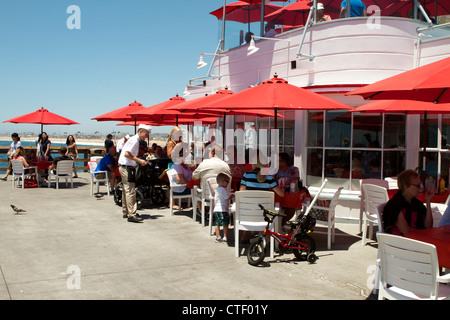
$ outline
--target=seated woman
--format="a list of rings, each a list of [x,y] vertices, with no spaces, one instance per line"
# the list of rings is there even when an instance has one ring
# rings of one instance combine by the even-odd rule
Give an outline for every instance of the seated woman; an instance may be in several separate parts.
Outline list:
[[[174,170],[176,172],[173,176],[172,182],[179,184],[187,184],[192,178],[192,169],[186,164],[182,161],[183,162],[176,161],[170,170]],[[185,186],[181,187],[175,187],[172,191],[174,195],[187,195],[191,194],[191,190]],[[175,210],[182,209],[176,205],[174,199],[173,208]],[[180,152],[180,157],[183,157],[183,149]]]
[[[279,168],[276,177],[277,181],[280,181],[280,179],[284,179],[284,187],[288,189],[291,179],[294,178],[297,182],[299,178],[299,172],[298,168],[293,165],[290,156],[286,153],[279,153]],[[282,226],[294,216],[295,212],[295,208],[282,208],[285,216],[282,220]]]
[[[25,168],[31,167],[30,166],[25,157],[25,149],[22,147],[18,147],[13,157],[14,160],[20,160]],[[32,174],[36,174],[35,167],[31,173]],[[25,172],[25,174],[29,174],[30,173],[28,169],[26,169]]]
[[[398,175],[397,179],[399,190],[387,203],[383,211],[383,217],[384,231],[388,233],[399,235],[409,232],[415,229],[420,229],[431,228],[433,225],[433,220],[430,202],[432,197],[434,196],[434,191],[428,191],[425,197],[426,201],[426,206],[416,197],[419,195],[421,184],[421,180],[419,174],[413,170],[405,170]]]
[[[293,166],[292,161],[290,157],[287,153],[280,153],[279,156],[279,168],[277,173],[276,176],[277,182],[279,178],[284,178],[288,180],[286,181],[290,181],[293,176],[297,181],[299,178],[299,171],[297,167]]]

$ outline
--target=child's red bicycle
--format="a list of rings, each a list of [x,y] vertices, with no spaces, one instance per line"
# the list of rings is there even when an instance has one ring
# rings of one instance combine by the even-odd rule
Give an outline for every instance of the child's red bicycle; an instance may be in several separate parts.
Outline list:
[[[284,254],[289,249],[291,249],[297,259],[302,260],[306,257],[306,259],[309,263],[313,263],[319,258],[314,254],[316,245],[314,239],[308,235],[313,229],[315,225],[315,219],[308,215],[303,215],[299,217],[298,221],[291,222],[291,228],[287,234],[281,234],[271,231],[269,228],[276,216],[285,216],[266,209],[259,203],[259,207],[263,210],[264,219],[268,222],[263,234],[260,234],[256,241],[250,243],[247,254],[248,263],[251,265],[256,266],[262,263],[266,255],[266,236],[273,237],[279,244],[279,250],[280,254]]]

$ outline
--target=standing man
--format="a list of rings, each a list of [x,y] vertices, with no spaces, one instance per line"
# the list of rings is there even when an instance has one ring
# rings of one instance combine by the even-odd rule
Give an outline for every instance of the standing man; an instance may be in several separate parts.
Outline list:
[[[366,6],[365,5],[363,1],[359,0],[349,0],[350,2],[351,9],[350,10],[350,17],[358,17],[363,16],[363,17],[367,16]],[[341,4],[340,18],[345,18],[347,14],[347,0],[343,0]]]
[[[136,214],[137,209],[135,183],[135,172],[136,162],[142,165],[146,165],[148,161],[138,158],[140,141],[145,141],[149,136],[151,130],[151,126],[142,124],[139,125],[137,134],[130,138],[124,146],[121,153],[118,161],[120,174],[122,179],[123,186],[122,199],[122,210],[124,218],[128,218],[128,222],[141,222],[144,220]]]

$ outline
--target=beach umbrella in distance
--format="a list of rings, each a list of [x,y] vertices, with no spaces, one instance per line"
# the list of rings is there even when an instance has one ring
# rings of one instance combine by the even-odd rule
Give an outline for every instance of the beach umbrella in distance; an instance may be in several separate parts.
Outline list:
[[[289,84],[286,80],[279,78],[276,73],[274,77],[265,81],[261,84],[254,87],[248,88],[229,96],[211,103],[207,104],[199,109],[218,110],[232,110],[237,111],[245,109],[250,109],[256,112],[259,110],[273,110],[275,119],[275,128],[277,128],[277,114],[279,110],[343,110],[354,109],[352,107],[327,97],[299,87]]]
[[[48,110],[42,107],[41,108],[33,112],[20,116],[4,121],[2,123],[16,123],[41,124],[41,134],[43,131],[43,125],[75,125],[79,123],[69,119],[48,111]]]

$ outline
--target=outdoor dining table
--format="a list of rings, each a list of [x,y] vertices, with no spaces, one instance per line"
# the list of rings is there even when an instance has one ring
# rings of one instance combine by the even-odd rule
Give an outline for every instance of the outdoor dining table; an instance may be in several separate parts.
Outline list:
[[[280,208],[291,208],[295,209],[302,208],[302,204],[305,198],[310,196],[309,195],[305,189],[297,192],[292,193],[290,192],[286,192],[284,193],[284,197],[281,197],[277,194],[275,194],[275,203],[279,203]]]
[[[439,266],[450,270],[450,226],[444,226],[440,227],[423,229],[417,229],[413,231],[404,234],[403,236],[412,239],[428,243],[435,245],[437,252],[439,262]]]
[[[30,161],[30,165],[37,167],[38,170],[47,170],[49,167],[54,162],[50,161]]]
[[[435,194],[431,200],[431,203],[445,203],[450,193],[447,189],[443,193],[439,193]],[[398,191],[398,189],[391,189],[387,190],[389,198],[390,200]],[[425,202],[425,192],[421,192],[417,198],[423,202]]]
[[[41,173],[40,175],[39,171],[47,170],[49,167],[49,166],[53,164],[53,162],[51,161],[30,161],[30,165],[37,167],[37,179],[38,183],[37,184],[39,188],[40,184],[41,182],[42,184],[41,178]]]

